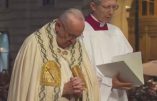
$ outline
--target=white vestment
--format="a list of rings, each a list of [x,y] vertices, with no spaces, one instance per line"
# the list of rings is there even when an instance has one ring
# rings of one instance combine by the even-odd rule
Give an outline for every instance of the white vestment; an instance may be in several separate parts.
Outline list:
[[[44,61],[45,61],[50,60],[60,64],[61,80],[59,95],[58,94],[59,101],[69,101],[69,100],[63,97],[62,98],[63,87],[65,83],[69,81],[71,77],[73,77],[71,70],[70,63],[72,62],[71,59],[71,54],[70,50],[73,48],[71,47],[67,49],[62,49],[57,45],[56,38],[56,34],[54,30],[55,22],[51,22],[44,26],[39,30],[30,35],[24,42],[16,58],[11,78],[10,86],[9,88],[8,101],[56,101],[54,100],[56,96],[54,96],[57,91],[51,84],[47,85],[41,86],[41,74],[43,69]],[[75,54],[73,54],[73,57],[77,57],[79,54],[80,56],[79,51],[77,47],[79,47],[82,49],[82,61],[80,65],[79,65],[82,71],[87,87],[86,91],[83,92],[88,92],[88,95],[87,93],[83,93],[83,101],[87,101],[86,99],[88,96],[89,100],[88,101],[95,101],[99,100],[99,90],[98,83],[96,78],[96,74],[91,68],[88,57],[87,56],[83,46],[81,42],[78,46],[79,41],[74,45],[75,49],[74,47]],[[51,76],[48,69],[45,71],[45,75],[48,74],[46,77]],[[52,34],[53,38],[52,38],[47,34]],[[72,98],[70,98],[70,101],[76,101]],[[73,61],[75,65],[78,65],[77,62]],[[55,75],[57,71],[55,72],[53,70],[51,71],[55,73],[54,76]],[[50,44],[52,44],[52,48],[51,46]],[[45,48],[41,48],[41,46],[43,47]],[[45,57],[47,57],[47,60],[46,59]],[[45,53],[45,55],[42,54]],[[55,61],[58,60],[58,62]]]
[[[101,86],[100,90],[101,96],[101,101],[125,101],[129,100],[127,98],[126,92],[122,90],[112,89],[112,79],[102,75],[100,71],[97,69],[96,65],[104,64],[107,63],[111,62],[111,59],[115,56],[124,54],[132,52],[133,50],[132,48],[123,34],[120,30],[120,29],[115,26],[111,24],[107,24],[108,30],[98,30],[99,28],[96,30],[94,30],[92,26],[86,21],[85,25],[85,29],[83,33],[83,40],[89,56],[97,72],[98,79],[99,78],[101,78]],[[90,20],[91,22],[91,19]]]

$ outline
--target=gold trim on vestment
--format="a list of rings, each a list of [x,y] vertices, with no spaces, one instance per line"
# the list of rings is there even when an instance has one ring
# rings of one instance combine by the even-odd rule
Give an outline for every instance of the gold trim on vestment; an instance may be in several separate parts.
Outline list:
[[[48,61],[42,66],[41,79],[41,85],[50,86],[60,87],[61,83],[61,72],[60,68],[55,61],[50,60]]]
[[[85,85],[84,87],[86,88],[86,84],[84,76],[79,66],[77,65],[76,65],[72,67],[71,70],[74,77],[80,77],[83,81]]]

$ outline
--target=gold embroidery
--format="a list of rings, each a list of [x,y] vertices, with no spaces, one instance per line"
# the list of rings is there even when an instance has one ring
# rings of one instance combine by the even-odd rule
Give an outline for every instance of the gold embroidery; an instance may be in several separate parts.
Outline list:
[[[42,69],[41,78],[41,85],[50,86],[54,86],[59,87],[61,83],[61,73],[60,68],[57,64],[56,62],[52,61],[48,61],[43,65]]]
[[[64,51],[58,48],[57,47],[57,52],[62,54],[63,55],[68,55],[68,51],[65,51],[64,49]]]
[[[83,73],[82,72],[79,66],[77,65],[75,65],[75,66],[71,68],[72,73],[74,77],[80,77],[83,81],[85,84],[85,86],[84,86],[86,89],[86,84]]]

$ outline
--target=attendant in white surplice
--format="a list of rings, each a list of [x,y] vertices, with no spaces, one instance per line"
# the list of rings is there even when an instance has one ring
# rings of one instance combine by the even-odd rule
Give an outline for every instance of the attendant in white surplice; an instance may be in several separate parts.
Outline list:
[[[115,56],[116,56],[129,53],[133,51],[133,50],[129,43],[123,34],[120,29],[113,25],[109,23],[113,15],[114,11],[118,8],[117,1],[115,0],[92,0],[89,5],[90,5],[92,12],[86,17],[85,28],[84,32],[83,33],[84,37],[83,38],[84,43],[89,55],[90,59],[95,67],[96,71],[97,71],[97,75],[100,80],[100,85],[101,85],[100,89],[101,93],[101,101],[127,101],[127,95],[125,91],[126,90],[131,88],[132,86],[132,84],[128,82],[121,81],[123,80],[118,79],[118,75],[116,75],[112,78],[109,78],[104,75],[97,69],[96,65],[104,64],[107,63],[111,62],[111,59]]]
[[[59,18],[47,24],[40,29],[36,31],[27,38],[24,42],[16,58],[12,74],[9,91],[8,101],[99,101],[99,89],[96,74],[92,69],[84,48],[82,41],[77,39],[82,35],[85,25],[84,18],[80,10],[74,9],[69,9],[64,12]]]

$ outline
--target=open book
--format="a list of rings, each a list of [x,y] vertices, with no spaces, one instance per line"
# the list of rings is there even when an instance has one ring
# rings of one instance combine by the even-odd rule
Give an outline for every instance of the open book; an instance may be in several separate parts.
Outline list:
[[[111,63],[104,64],[96,66],[98,67],[98,68],[101,72],[103,74],[106,76],[112,77],[113,76],[119,73],[121,79],[125,80],[125,81],[133,83],[134,86],[138,86],[144,84],[143,71],[142,61],[141,56],[141,52],[133,52],[135,53],[124,54],[126,55],[121,55],[117,56],[112,59],[113,62]]]

